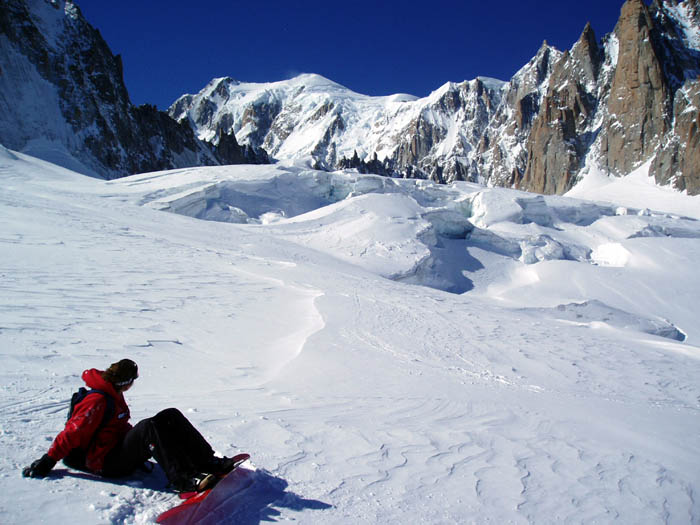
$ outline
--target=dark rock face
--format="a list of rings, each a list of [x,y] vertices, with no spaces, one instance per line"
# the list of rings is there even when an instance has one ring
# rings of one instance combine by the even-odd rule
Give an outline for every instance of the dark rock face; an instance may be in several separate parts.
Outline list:
[[[651,168],[651,173],[661,185],[672,182],[677,189],[686,191],[691,195],[700,195],[700,111],[700,81],[688,82],[685,87],[676,92],[674,104],[674,113],[675,117],[672,132],[667,136],[658,153],[654,158]]]
[[[81,162],[88,172],[107,178],[113,178],[134,173],[190,166],[235,163],[247,160],[245,149],[229,144],[223,148],[198,140],[189,124],[177,123],[166,114],[149,105],[138,107],[132,105],[123,81],[121,57],[113,55],[99,33],[84,20],[77,5],[65,0],[5,0],[0,15],[0,86],[0,142],[13,149],[21,150],[39,136],[61,146],[70,155]]]
[[[670,113],[672,117],[672,130],[663,138],[657,154],[653,158],[650,172],[660,184],[672,184],[676,188],[692,195],[700,195],[700,138],[698,134],[700,126],[700,49],[686,45],[687,36],[682,25],[688,25],[696,29],[700,28],[700,4],[697,0],[680,2],[673,0],[657,1],[650,7],[654,13],[661,43],[666,52],[663,64],[665,77],[673,94]],[[687,19],[682,24],[670,14],[671,10],[684,8]]]
[[[356,151],[351,158],[342,157],[338,162],[338,169],[356,169],[359,173],[368,174],[373,174],[394,177],[401,176],[400,172],[396,170],[388,159],[383,162],[380,162],[375,154],[370,161],[364,161],[360,159]]]
[[[507,182],[525,190],[541,193],[562,193],[571,188],[586,162],[592,162],[613,175],[624,176],[651,159],[651,172],[660,184],[670,183],[691,194],[699,194],[698,155],[698,79],[700,75],[700,52],[692,46],[683,26],[700,28],[700,8],[697,1],[657,0],[648,8],[642,0],[629,0],[622,6],[620,18],[614,32],[599,45],[591,27],[587,25],[577,43],[559,58],[546,83],[546,95],[539,101],[534,93],[517,98],[511,133],[517,137],[516,130],[531,126],[525,137],[519,137],[528,156],[524,169],[516,162],[511,177]]]
[[[663,52],[655,26],[648,9],[642,0],[628,0],[623,6],[615,32],[619,45],[619,56],[608,102],[608,116],[602,144],[602,161],[609,171],[618,175],[623,175],[635,169],[654,153],[671,126],[671,114],[669,106],[671,92],[662,65]]]
[[[583,163],[585,155],[590,145],[590,136],[584,133],[591,123],[591,118],[597,108],[596,89],[602,58],[592,27],[587,25],[577,43],[560,58],[553,69],[548,89],[532,126],[527,142],[527,162],[523,179],[516,182],[518,186],[525,190],[548,194],[562,194],[570,189]]]
[[[527,141],[528,163],[523,179],[515,182],[523,189],[543,193],[562,193],[571,188],[585,162],[593,160],[605,171],[621,177],[653,159],[651,172],[661,184],[673,182],[677,188],[697,194],[697,169],[692,168],[694,148],[692,126],[697,114],[692,103],[695,91],[692,84],[700,69],[700,54],[686,45],[678,20],[671,15],[686,7],[698,26],[697,2],[658,1],[649,8],[640,0],[628,0],[622,7],[620,18],[613,34],[606,39],[604,49],[597,45],[592,29],[588,25],[574,48],[563,55],[553,72],[546,95]]]
[[[501,186],[530,186],[521,182],[528,166],[528,155],[527,144],[544,100],[546,91],[555,66],[562,55],[545,41],[533,59],[516,73],[505,88],[502,98],[482,136],[479,155],[476,160],[476,168],[486,181]]]

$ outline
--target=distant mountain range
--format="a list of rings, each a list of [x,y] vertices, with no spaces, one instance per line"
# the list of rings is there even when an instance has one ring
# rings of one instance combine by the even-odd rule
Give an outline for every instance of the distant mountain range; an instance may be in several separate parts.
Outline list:
[[[56,0],[11,1],[0,15],[0,141],[9,148],[30,150],[37,137],[61,144],[70,154],[103,176],[113,177],[153,169],[239,162],[267,162],[268,155],[274,159],[305,159],[316,168],[330,170],[346,168],[392,176],[427,178],[440,182],[467,180],[543,193],[564,193],[591,170],[624,176],[647,162],[657,182],[700,195],[700,6],[698,0],[657,0],[648,8],[642,0],[626,0],[614,31],[599,40],[589,24],[571,49],[563,53],[544,42],[537,55],[506,83],[481,77],[460,83],[447,83],[425,98],[400,95],[373,97],[357,94],[319,75],[302,75],[290,80],[264,84],[245,83],[228,78],[215,78],[197,94],[181,96],[169,109],[167,115],[150,106],[132,107],[123,84],[119,58],[113,56],[97,32],[89,26],[73,3]]]

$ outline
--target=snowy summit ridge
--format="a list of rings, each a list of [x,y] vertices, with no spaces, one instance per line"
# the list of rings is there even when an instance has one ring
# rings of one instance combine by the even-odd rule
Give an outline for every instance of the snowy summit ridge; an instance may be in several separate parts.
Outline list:
[[[695,1],[657,1],[649,8],[640,0],[626,0],[614,32],[599,41],[589,23],[571,50],[561,52],[544,42],[537,55],[506,83],[483,77],[459,83],[448,82],[425,98],[362,96],[316,75],[302,75],[288,81],[264,84],[210,84],[196,95],[184,95],[168,111],[177,121],[190,123],[201,139],[212,140],[220,132],[234,133],[241,143],[265,148],[275,159],[312,158],[315,166],[328,169],[353,167],[367,173],[431,179],[440,182],[468,180],[548,194],[568,192],[578,180],[595,169],[619,176],[627,175],[652,159],[650,171],[660,185],[669,183],[692,194],[700,194],[700,177],[694,166],[700,165],[700,144],[691,130],[700,106],[700,54],[697,50],[700,19]],[[644,70],[651,75],[651,80],[642,78]]]
[[[312,158],[317,167],[334,170],[344,159],[349,160],[357,153],[362,160],[369,161],[375,153],[379,158],[420,156],[427,165],[433,158],[452,157],[459,152],[463,155],[477,147],[476,136],[466,137],[463,131],[484,125],[488,119],[487,107],[498,96],[504,84],[494,79],[477,79],[460,83],[448,82],[423,99],[404,94],[374,97],[356,93],[319,75],[303,74],[290,80],[268,83],[240,83],[225,79],[214,79],[197,95],[186,95],[177,100],[168,111],[175,120],[191,122],[201,139],[211,140],[223,130],[233,131],[241,144],[255,144],[279,159]],[[421,146],[422,152],[414,151],[417,145],[409,143],[412,135],[406,131],[416,125],[416,118],[453,130],[431,148]],[[391,169],[386,163],[382,168],[388,174]]]

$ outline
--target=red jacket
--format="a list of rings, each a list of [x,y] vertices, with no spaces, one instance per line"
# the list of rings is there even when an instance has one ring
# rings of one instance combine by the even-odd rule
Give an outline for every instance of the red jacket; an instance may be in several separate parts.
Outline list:
[[[81,448],[86,449],[86,467],[90,470],[97,473],[102,470],[105,457],[109,451],[115,447],[132,427],[129,422],[130,413],[122,393],[117,393],[112,384],[104,380],[101,376],[102,372],[96,369],[83,371],[82,378],[90,389],[100,389],[113,397],[115,404],[114,414],[108,422],[100,429],[98,434],[90,446],[94,434],[101,422],[107,406],[107,401],[104,396],[98,394],[88,395],[74,407],[73,414],[66,424],[64,429],[54,440],[48,452],[49,457],[59,462],[74,448]]]

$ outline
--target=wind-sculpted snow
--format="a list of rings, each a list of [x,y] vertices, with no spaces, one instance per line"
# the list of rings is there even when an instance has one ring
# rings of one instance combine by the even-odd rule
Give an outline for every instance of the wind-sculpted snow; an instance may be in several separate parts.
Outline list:
[[[551,317],[560,321],[592,326],[596,323],[656,335],[678,341],[684,341],[686,336],[671,324],[663,320],[656,320],[630,314],[615,308],[610,307],[599,301],[593,300],[581,303],[563,304],[553,308],[540,308],[523,311],[529,313],[534,313],[539,317]]]
[[[72,471],[59,464],[45,480],[21,479],[20,468],[42,455],[64,422],[70,394],[79,387],[81,370],[129,357],[139,363],[139,379],[126,395],[135,422],[171,405],[180,408],[221,454],[250,453],[252,458],[232,481],[238,484],[216,503],[212,523],[262,523],[293,520],[302,523],[694,523],[700,519],[699,478],[700,348],[697,322],[699,223],[665,206],[659,211],[637,210],[632,201],[605,203],[534,195],[467,184],[441,185],[343,173],[323,173],[293,165],[224,167],[143,174],[110,183],[93,180],[0,147],[0,384],[0,522],[27,523],[147,523],[178,501],[159,470],[114,481]]]
[[[463,183],[446,186],[418,180],[404,180],[346,172],[327,173],[288,165],[261,169],[243,168],[235,172],[225,168],[206,171],[188,170],[171,174],[136,176],[123,184],[132,187],[164,186],[162,178],[167,177],[168,192],[147,190],[142,202],[152,207],[201,219],[235,223],[264,225],[267,230],[353,263],[384,277],[459,293],[471,290],[474,286],[471,276],[483,268],[470,255],[470,249],[478,249],[529,265],[544,261],[572,261],[605,266],[625,266],[629,261],[628,252],[619,241],[640,237],[699,238],[700,224],[696,220],[643,210],[557,197],[548,197]],[[590,235],[602,229],[601,235]]]

